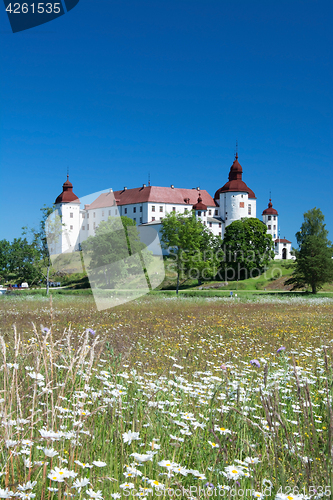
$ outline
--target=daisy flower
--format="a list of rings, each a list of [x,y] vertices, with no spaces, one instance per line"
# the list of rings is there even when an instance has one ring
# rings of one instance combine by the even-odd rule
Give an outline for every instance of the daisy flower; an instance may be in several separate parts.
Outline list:
[[[124,443],[128,443],[129,445],[131,444],[133,440],[138,440],[140,439],[139,434],[139,432],[135,432],[130,431],[123,433],[123,436]]]
[[[86,491],[87,495],[88,494],[90,499],[103,500],[102,493],[102,492],[103,491],[99,490],[96,492],[95,492],[91,489],[87,490]]]
[[[211,446],[213,448],[219,448],[219,445],[216,443],[209,441],[208,442]]]

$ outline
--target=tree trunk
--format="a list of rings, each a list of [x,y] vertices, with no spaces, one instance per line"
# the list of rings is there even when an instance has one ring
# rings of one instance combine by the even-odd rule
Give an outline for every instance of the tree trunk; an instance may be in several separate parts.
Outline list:
[[[179,287],[179,271],[177,274],[177,284],[176,291],[176,295],[178,295]]]
[[[311,286],[312,290],[312,293],[314,294],[318,293],[317,292],[316,284],[312,284]]]
[[[47,268],[46,284],[46,293],[48,296],[49,290],[49,277],[50,265],[48,265]]]

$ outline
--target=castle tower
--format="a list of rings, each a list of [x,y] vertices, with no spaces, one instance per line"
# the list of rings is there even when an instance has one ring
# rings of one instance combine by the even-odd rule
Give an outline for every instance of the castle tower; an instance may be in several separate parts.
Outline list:
[[[274,209],[272,204],[271,199],[269,201],[268,208],[264,210],[262,214],[263,218],[263,221],[267,227],[267,233],[271,235],[274,242],[278,237],[278,213],[276,209]]]
[[[233,221],[248,217],[256,217],[256,198],[254,193],[245,183],[242,179],[243,170],[242,167],[238,161],[238,153],[236,153],[234,161],[230,169],[228,182],[216,192],[214,197],[215,201],[219,206],[219,214],[225,223],[225,227],[232,223]]]
[[[58,239],[57,244],[51,253],[61,253],[79,250],[80,217],[80,200],[73,192],[73,186],[69,179],[69,175],[67,175],[67,179],[63,186],[63,192],[55,199],[55,207],[63,225],[61,234]]]
[[[203,203],[202,198],[200,192],[199,193],[197,203],[193,205],[193,210],[195,211],[196,219],[199,220],[205,225],[207,224],[207,206]]]

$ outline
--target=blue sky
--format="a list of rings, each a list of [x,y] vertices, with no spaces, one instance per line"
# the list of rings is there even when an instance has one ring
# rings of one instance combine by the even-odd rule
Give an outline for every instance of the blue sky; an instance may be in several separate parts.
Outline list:
[[[109,188],[136,187],[147,182],[149,171],[152,185],[187,187],[199,186],[212,194],[226,182],[238,139],[239,160],[243,168],[243,179],[257,196],[257,217],[267,207],[270,190],[274,207],[279,211],[281,234],[295,243],[295,234],[303,220],[303,213],[315,206],[321,208],[333,240],[332,184],[332,5],[330,1],[184,0],[161,2],[146,0],[80,0],[79,4],[67,14],[40,27],[12,34],[4,7],[0,9],[0,115],[1,215],[0,238],[12,239],[20,236],[22,226],[37,226],[42,205],[51,205],[62,190],[68,167],[75,194],[81,196]]]

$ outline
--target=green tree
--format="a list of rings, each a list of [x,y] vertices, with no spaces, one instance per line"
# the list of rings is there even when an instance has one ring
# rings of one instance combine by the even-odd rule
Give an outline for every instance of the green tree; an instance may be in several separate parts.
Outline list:
[[[266,269],[270,260],[274,258],[274,250],[273,241],[271,235],[267,234],[267,227],[263,222],[256,218],[243,218],[243,219],[235,221],[228,225],[225,231],[223,242],[224,259],[219,272],[219,277],[222,278],[221,272],[226,280],[245,279],[258,276]]]
[[[321,211],[315,207],[304,214],[304,221],[300,229],[296,234],[296,238],[298,245],[298,249],[293,249],[296,259],[294,272],[290,278],[284,283],[293,285],[292,290],[307,286],[311,286],[312,293],[316,293],[325,283],[333,281],[333,249],[331,241],[328,240],[328,232],[325,228],[324,220],[324,216]]]
[[[109,217],[107,221],[102,221],[96,229],[95,235],[89,237],[86,241],[82,242],[82,249],[86,257],[90,258],[89,270],[94,272],[94,276],[100,285],[114,288],[120,281],[125,279],[128,275],[142,273],[145,269],[141,253],[147,251],[146,262],[149,261],[147,248],[140,240],[139,234],[134,221],[126,216],[121,217]],[[137,255],[136,259],[127,259],[133,255]]]
[[[9,259],[9,270],[13,277],[18,282],[27,282],[31,285],[37,283],[40,279],[41,274],[40,259],[40,253],[38,248],[34,242],[30,243],[26,238],[15,238],[10,246]]]
[[[212,278],[216,274],[217,266],[219,261],[217,251],[221,254],[221,239],[213,236],[201,222],[196,219],[195,213],[187,211],[183,214],[172,212],[166,215],[162,221],[161,236],[162,243],[168,250],[171,257],[174,261],[173,265],[177,274],[177,281],[176,292],[178,295],[180,279],[194,278],[199,280]]]
[[[54,206],[50,207],[44,205],[41,209],[42,215],[38,229],[32,228],[34,229],[23,228],[23,234],[31,233],[31,245],[36,251],[36,258],[35,262],[36,272],[38,269],[39,280],[44,279],[46,284],[46,293],[48,296],[49,290],[50,271],[52,264],[49,249],[49,247],[55,246],[61,234],[63,227],[60,216],[58,214]],[[46,274],[44,271],[46,268]]]
[[[10,265],[10,252],[11,246],[10,242],[4,239],[5,240],[0,240],[0,276],[1,280],[7,281],[8,280]]]

